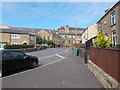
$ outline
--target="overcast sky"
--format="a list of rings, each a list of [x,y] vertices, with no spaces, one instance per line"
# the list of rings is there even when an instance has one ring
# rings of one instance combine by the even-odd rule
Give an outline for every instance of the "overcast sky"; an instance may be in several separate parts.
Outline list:
[[[0,24],[5,24],[12,27],[21,27],[36,28],[53,29],[57,29],[61,26],[69,25],[74,27],[75,26],[75,19],[77,22],[77,27],[85,28],[97,22],[105,13],[104,11],[108,8],[108,6],[109,4],[111,8],[116,2],[3,2],[2,5],[2,9],[0,12],[2,11],[2,23]]]

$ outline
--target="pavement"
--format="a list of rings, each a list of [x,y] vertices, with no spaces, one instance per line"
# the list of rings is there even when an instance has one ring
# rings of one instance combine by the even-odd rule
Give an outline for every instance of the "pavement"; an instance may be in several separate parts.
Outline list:
[[[72,49],[67,47],[62,47],[64,48],[54,48],[48,49],[41,51],[34,52],[28,53],[27,54],[31,55],[36,56],[38,57],[40,62],[38,67],[33,69],[26,69],[20,70],[13,72],[10,74],[8,74],[2,78],[2,87],[5,88],[101,88],[103,87],[97,79],[93,76],[92,72],[88,69],[87,65],[84,64],[82,60],[81,61],[79,56],[73,56],[72,53]]]

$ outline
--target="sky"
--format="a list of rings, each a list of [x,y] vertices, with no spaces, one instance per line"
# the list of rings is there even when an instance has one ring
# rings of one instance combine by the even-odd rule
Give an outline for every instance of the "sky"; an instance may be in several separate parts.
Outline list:
[[[12,27],[17,27],[34,28],[52,29],[56,29],[56,30],[61,26],[70,25],[68,26],[74,27],[85,28],[97,22],[105,13],[104,11],[108,8],[108,6],[112,7],[116,2],[2,2],[2,8],[0,8],[0,13],[2,13],[2,21],[0,24],[5,24]],[[77,24],[76,26],[75,22],[76,20]]]

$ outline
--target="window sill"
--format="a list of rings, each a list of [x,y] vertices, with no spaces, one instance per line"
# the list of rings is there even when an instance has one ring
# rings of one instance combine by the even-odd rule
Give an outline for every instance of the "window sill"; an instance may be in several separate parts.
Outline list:
[[[116,25],[117,24],[114,24],[109,27],[112,27]]]

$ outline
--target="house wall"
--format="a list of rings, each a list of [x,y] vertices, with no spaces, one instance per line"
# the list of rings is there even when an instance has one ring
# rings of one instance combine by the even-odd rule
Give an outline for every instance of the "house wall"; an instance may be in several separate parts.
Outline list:
[[[34,40],[30,40],[30,35],[24,34],[18,34],[20,35],[20,39],[15,39],[9,38],[12,36],[8,33],[0,33],[1,38],[0,36],[0,42],[7,42],[7,44],[16,44],[14,43],[19,44],[23,44],[24,42],[28,42],[27,43],[32,45],[36,45],[36,36],[32,36],[34,37]],[[10,41],[10,39],[11,39],[11,40]]]
[[[101,21],[100,19],[97,24],[98,24],[98,31],[104,31],[107,36],[111,37],[112,40],[112,31],[116,30],[114,31],[116,31],[117,39],[117,44],[119,44],[120,46],[120,2],[119,4],[114,7],[115,8],[110,9],[110,10],[102,19],[101,17]],[[114,10],[115,11],[116,17],[116,24],[112,26],[111,23],[111,14]],[[100,23],[102,26],[102,28],[100,28]]]
[[[48,40],[48,36],[50,40],[53,40],[53,36],[48,33],[48,32],[44,30],[40,30],[37,34],[37,36],[41,36],[41,37],[46,39],[47,40]]]
[[[85,43],[87,40],[87,30],[88,32],[87,28],[84,33],[82,35],[82,43]]]
[[[31,40],[30,37],[31,37],[30,35],[29,38],[30,41],[29,42],[30,45],[34,45],[35,48],[36,46],[36,36],[33,36],[32,37],[34,38],[34,40]]]
[[[20,39],[11,39],[11,44],[18,43],[19,44],[23,44],[25,41],[28,45],[29,43],[29,35],[20,34]]]
[[[117,38],[118,42],[117,40],[119,46],[120,44],[120,3],[118,6],[118,24],[117,29],[118,27],[118,34],[117,36],[118,40]]]
[[[62,42],[63,40],[63,45],[66,46],[71,46],[76,43],[81,43],[80,42],[81,40],[81,36],[79,35],[75,36],[77,35],[69,35],[65,34],[67,35],[63,34],[65,35],[60,35]],[[78,42],[76,42],[76,41],[77,41]]]
[[[87,28],[86,29],[84,33],[82,35],[82,43],[84,43],[88,40],[89,40],[94,37],[97,36],[97,32],[98,32],[97,28],[97,24],[96,23],[92,25]]]
[[[60,45],[61,44],[61,40],[59,36],[60,35],[58,35],[55,33],[49,33],[49,31],[42,30],[38,32],[37,35],[37,36],[41,36],[41,37],[46,39],[47,40],[52,40],[55,44],[59,44]]]
[[[6,43],[10,44],[10,34],[8,33],[0,33],[0,42],[8,42]]]
[[[92,24],[94,25],[89,26],[87,30],[88,34],[87,33],[88,37],[87,35],[88,39],[89,40],[94,37],[97,36],[97,32],[98,32],[97,28],[97,24]]]

